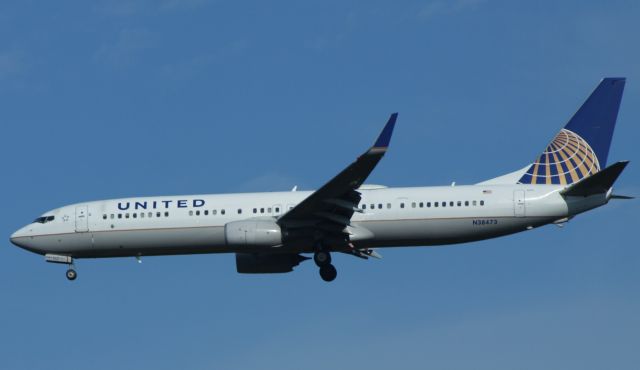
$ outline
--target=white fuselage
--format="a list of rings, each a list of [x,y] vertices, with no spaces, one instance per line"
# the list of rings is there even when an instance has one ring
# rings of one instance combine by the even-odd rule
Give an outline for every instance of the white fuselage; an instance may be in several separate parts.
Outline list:
[[[311,192],[283,192],[177,196],[118,199],[80,203],[58,208],[42,215],[51,221],[30,223],[12,235],[12,242],[35,253],[64,255],[76,258],[257,251],[250,247],[229,246],[225,239],[224,227],[229,222],[254,218],[266,218],[275,220],[306,198]],[[359,206],[362,212],[354,214],[351,220],[353,229],[352,242],[357,248],[407,246],[431,246],[480,240],[522,231],[564,219],[606,203],[608,199],[606,195],[575,199],[566,199],[558,192],[564,187],[555,185],[473,185],[469,186],[392,188],[380,187],[364,187],[359,190],[362,196]],[[313,252],[310,245],[279,245],[268,248],[285,248],[293,252]]]

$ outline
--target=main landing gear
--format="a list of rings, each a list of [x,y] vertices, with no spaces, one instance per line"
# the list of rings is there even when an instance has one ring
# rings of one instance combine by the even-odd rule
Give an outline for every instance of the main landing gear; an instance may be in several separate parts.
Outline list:
[[[337,271],[335,267],[331,263],[331,256],[329,252],[325,251],[319,251],[314,254],[314,261],[319,268],[319,272],[321,277],[324,281],[329,282],[333,281],[337,276]]]

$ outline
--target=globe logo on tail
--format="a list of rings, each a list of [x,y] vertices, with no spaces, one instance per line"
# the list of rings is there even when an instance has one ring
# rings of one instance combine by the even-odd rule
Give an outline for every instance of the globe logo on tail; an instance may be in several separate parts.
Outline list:
[[[564,185],[574,183],[601,170],[597,156],[591,147],[584,139],[574,132],[566,129],[562,129],[544,151],[522,177],[518,182],[522,184],[559,184]]]

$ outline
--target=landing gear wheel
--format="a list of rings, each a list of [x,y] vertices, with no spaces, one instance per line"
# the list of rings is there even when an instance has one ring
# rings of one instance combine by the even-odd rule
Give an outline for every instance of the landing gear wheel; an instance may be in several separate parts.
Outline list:
[[[68,269],[66,272],[66,276],[68,280],[72,281],[76,279],[77,278],[77,274],[75,270],[73,269]]]
[[[329,282],[334,281],[337,276],[337,272],[336,268],[332,265],[331,264],[327,264],[327,265],[321,267],[319,271],[321,277],[324,281]]]
[[[322,267],[330,264],[331,262],[331,256],[329,252],[323,251],[319,251],[314,254],[314,260],[315,264],[319,267]]]

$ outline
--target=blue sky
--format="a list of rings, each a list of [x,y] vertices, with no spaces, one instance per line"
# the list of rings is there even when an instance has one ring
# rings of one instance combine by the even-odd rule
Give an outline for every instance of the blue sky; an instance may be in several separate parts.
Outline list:
[[[475,183],[522,167],[534,159],[604,76],[624,76],[628,79],[609,160],[633,160],[619,181],[618,193],[640,195],[640,175],[636,164],[640,94],[639,3],[632,1],[320,1],[240,2],[196,0],[48,1],[7,1],[0,3],[0,146],[5,212],[0,213],[0,234],[8,238],[0,252],[0,369],[50,368],[135,369],[359,368],[376,369],[635,369],[640,359],[640,294],[637,201],[617,202],[573,220],[563,229],[550,226],[513,236],[453,247],[386,249],[382,261],[363,261],[347,256],[334,257],[340,275],[332,285],[321,282],[312,263],[303,264],[292,274],[265,276],[236,275],[232,254],[146,258],[139,266],[134,259],[80,260],[78,281],[66,282],[63,266],[46,264],[41,257],[9,245],[8,235],[46,210],[81,201],[129,196],[273,190],[312,189],[327,181],[371,144],[391,111],[401,112],[390,150],[368,182],[402,186]]]

